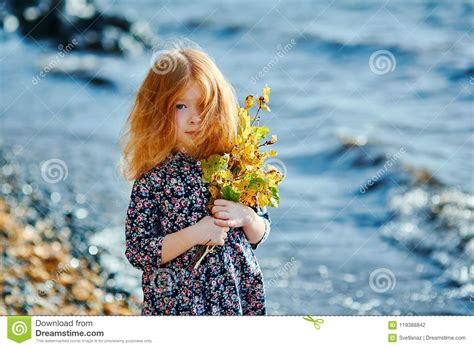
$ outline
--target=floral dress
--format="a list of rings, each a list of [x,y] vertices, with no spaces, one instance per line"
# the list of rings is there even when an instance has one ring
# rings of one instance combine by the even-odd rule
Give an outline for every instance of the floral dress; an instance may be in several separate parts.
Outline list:
[[[261,240],[254,244],[249,243],[241,227],[231,228],[223,246],[217,246],[203,260],[197,269],[193,270],[194,262],[199,246],[195,246],[165,264],[161,264],[162,243],[165,236],[197,223],[201,218],[212,214],[207,207],[210,196],[207,185],[201,178],[202,172],[201,163],[183,152],[170,153],[167,158],[134,182],[125,222],[126,251],[125,256],[134,267],[143,271],[142,284],[144,298],[142,315],[266,315],[264,282],[261,270],[253,250],[269,236],[271,221],[266,208],[253,208],[265,223],[265,232]]]

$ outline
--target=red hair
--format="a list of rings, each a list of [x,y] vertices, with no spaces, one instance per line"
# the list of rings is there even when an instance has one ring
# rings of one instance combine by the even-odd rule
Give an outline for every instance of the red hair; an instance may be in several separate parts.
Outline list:
[[[131,180],[140,178],[148,171],[165,160],[167,156],[178,147],[178,132],[175,117],[175,105],[178,99],[183,96],[185,91],[193,82],[201,89],[201,99],[199,103],[202,111],[201,116],[202,122],[197,134],[192,140],[185,140],[185,146],[186,152],[196,159],[202,159],[214,154],[221,154],[231,151],[238,129],[238,122],[237,103],[234,90],[231,85],[224,77],[211,58],[205,53],[196,49],[186,48],[169,50],[160,55],[148,72],[137,93],[135,101],[126,123],[125,128],[120,141],[123,154],[122,173],[126,179]]]

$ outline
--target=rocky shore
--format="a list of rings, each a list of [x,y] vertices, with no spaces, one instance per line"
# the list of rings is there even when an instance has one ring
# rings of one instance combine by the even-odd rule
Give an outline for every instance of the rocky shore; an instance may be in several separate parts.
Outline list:
[[[39,183],[22,178],[19,162],[15,162],[15,150],[1,146],[0,151],[0,252],[1,256],[0,291],[2,295],[0,303],[0,315],[126,315],[139,314],[140,299],[115,286],[114,275],[102,267],[99,261],[101,252],[97,247],[87,245],[85,230],[81,231],[74,219],[74,215],[67,211],[67,203],[53,210],[50,206],[50,192]],[[91,234],[95,231],[87,231]]]

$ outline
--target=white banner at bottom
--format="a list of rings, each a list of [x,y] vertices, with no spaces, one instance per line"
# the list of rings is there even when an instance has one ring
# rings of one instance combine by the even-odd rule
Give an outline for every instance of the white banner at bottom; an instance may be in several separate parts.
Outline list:
[[[106,346],[141,347],[173,346],[206,347],[234,347],[301,346],[309,344],[322,344],[326,347],[340,346],[389,347],[413,346],[420,347],[474,347],[474,316],[314,316],[301,316],[229,317],[205,316],[201,317],[185,316],[152,317],[128,316],[0,316],[0,347],[25,347],[39,346],[48,347],[102,347]]]

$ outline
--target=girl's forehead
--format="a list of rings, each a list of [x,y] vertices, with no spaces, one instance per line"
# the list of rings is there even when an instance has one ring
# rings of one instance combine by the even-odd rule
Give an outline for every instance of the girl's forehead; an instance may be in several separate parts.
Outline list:
[[[195,83],[191,83],[184,89],[182,97],[180,99],[187,101],[199,100],[202,96],[202,92],[200,87]]]

